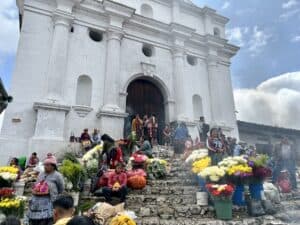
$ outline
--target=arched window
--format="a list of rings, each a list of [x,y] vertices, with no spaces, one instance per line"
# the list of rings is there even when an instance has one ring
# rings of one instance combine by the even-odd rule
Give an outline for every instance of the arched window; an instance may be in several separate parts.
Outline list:
[[[153,18],[153,10],[151,6],[147,4],[142,4],[141,9],[141,15],[145,17],[152,18]]]
[[[215,27],[213,31],[214,32],[214,36],[220,37],[220,29],[216,27]]]
[[[193,98],[193,106],[194,118],[195,120],[199,120],[202,115],[203,117],[203,111],[202,98],[198,95],[194,95]]]
[[[76,105],[91,106],[92,88],[92,81],[90,77],[86,75],[80,75],[77,81],[76,100]]]

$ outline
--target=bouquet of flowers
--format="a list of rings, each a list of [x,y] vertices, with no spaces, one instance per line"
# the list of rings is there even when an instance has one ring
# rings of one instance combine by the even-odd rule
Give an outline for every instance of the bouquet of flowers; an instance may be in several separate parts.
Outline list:
[[[213,199],[218,198],[229,198],[229,200],[232,196],[234,191],[234,187],[232,185],[228,184],[207,184],[206,187],[208,191],[212,197]]]
[[[167,165],[168,165],[167,161],[161,159],[155,158],[153,159],[148,159],[147,162],[147,172],[148,176],[152,176],[156,179],[159,179],[165,177],[167,173]]]
[[[265,179],[266,177],[270,177],[272,174],[272,172],[270,168],[268,168],[267,164],[268,160],[268,156],[266,155],[260,154],[262,155],[258,155],[255,157],[250,157],[249,160],[248,165],[252,168],[253,172],[253,179],[255,179],[257,181],[261,181]]]
[[[78,163],[75,163],[69,160],[64,160],[61,167],[60,166],[59,170],[62,174],[69,182],[65,182],[73,189],[71,190],[77,192],[81,190],[81,185],[85,180],[87,176],[86,171],[82,165]],[[72,185],[69,184],[70,181]]]
[[[14,215],[18,217],[23,217],[24,212],[25,208],[25,203],[23,199],[21,198],[5,198],[0,201],[0,211],[2,211],[6,216],[10,215]]]
[[[213,183],[215,183],[219,182],[223,179],[226,174],[225,170],[221,167],[215,166],[210,166],[212,167],[208,167],[202,170],[198,175],[199,176]]]
[[[126,215],[120,214],[122,215],[116,215],[118,216],[114,217],[110,223],[110,225],[120,225],[118,224],[127,225],[136,225],[136,222],[130,217]]]
[[[244,179],[252,176],[252,169],[248,164],[248,160],[241,156],[236,156],[238,157],[230,157],[226,158],[218,164],[220,167],[224,168],[227,174],[232,181],[233,179],[235,183],[237,182],[241,183]]]
[[[194,150],[185,161],[186,164],[191,165],[196,161],[199,159],[201,159],[208,156],[208,150],[206,149],[200,149],[198,150]]]
[[[0,191],[0,197],[3,197],[7,198],[13,196],[14,192],[13,188],[1,188]]]
[[[83,162],[87,162],[94,159],[98,159],[99,158],[99,154],[100,154],[103,148],[103,147],[102,143],[101,145],[98,145],[94,147],[94,148],[90,150],[85,154],[84,153],[83,159],[82,157]]]
[[[201,171],[211,165],[211,158],[207,156],[208,157],[205,157],[194,162],[192,166],[192,172],[196,174],[200,173]]]
[[[10,166],[6,166],[4,167],[0,167],[0,187],[11,187],[13,182],[17,179],[19,170],[18,168]]]

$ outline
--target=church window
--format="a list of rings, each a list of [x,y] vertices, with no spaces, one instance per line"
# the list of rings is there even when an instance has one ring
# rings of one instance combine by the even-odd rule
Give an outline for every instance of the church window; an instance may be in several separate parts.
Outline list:
[[[214,36],[220,37],[220,29],[216,27],[215,27],[213,31],[214,32]]]
[[[187,61],[189,65],[193,66],[197,65],[197,58],[193,56],[189,55],[187,57]]]
[[[195,120],[199,120],[200,117],[203,116],[203,109],[202,98],[198,95],[194,95],[193,98],[193,108],[194,118]]]
[[[76,100],[76,105],[91,106],[92,88],[92,81],[90,77],[86,75],[80,75],[77,81]]]
[[[153,10],[151,6],[147,4],[142,4],[141,9],[141,15],[145,17],[152,18],[153,18]]]
[[[73,33],[74,33],[74,29],[73,25],[70,29],[70,32]]]
[[[144,44],[142,48],[142,50],[143,54],[147,57],[152,57],[154,54],[154,48],[153,46],[148,44]]]
[[[101,42],[103,39],[103,34],[101,32],[94,30],[90,30],[89,32],[89,36],[93,41],[97,42]]]

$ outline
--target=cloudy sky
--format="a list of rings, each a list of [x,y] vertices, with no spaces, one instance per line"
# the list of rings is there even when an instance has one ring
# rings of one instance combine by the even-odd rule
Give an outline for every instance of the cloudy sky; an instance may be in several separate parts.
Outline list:
[[[193,0],[195,4],[202,6],[206,5],[215,9],[223,15],[227,16],[231,20],[227,28],[227,37],[232,43],[242,47],[237,56],[232,60],[232,78],[238,119],[254,122],[300,129],[300,25],[300,0]],[[18,32],[18,16],[15,4],[15,0],[0,0],[0,75],[7,87],[10,87],[10,80],[14,65],[15,53],[17,48]]]

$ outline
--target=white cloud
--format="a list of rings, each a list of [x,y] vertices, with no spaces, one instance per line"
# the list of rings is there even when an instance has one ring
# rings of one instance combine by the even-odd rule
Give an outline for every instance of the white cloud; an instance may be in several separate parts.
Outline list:
[[[238,112],[238,119],[240,120],[270,125],[296,129],[300,129],[300,71],[298,72],[283,74],[277,77],[272,78],[262,83],[255,89],[243,89],[235,90],[234,92],[236,107]]]
[[[300,42],[300,35],[296,35],[298,36],[294,36],[291,40],[291,42]]]
[[[282,4],[282,8],[285,9],[289,9],[299,4],[299,1],[295,0],[289,0],[287,1]]]
[[[225,10],[226,9],[230,7],[230,2],[229,1],[225,1],[221,8]]]
[[[245,45],[245,35],[249,32],[249,28],[247,27],[234,27],[234,28],[226,30],[226,35],[229,41],[234,44],[238,45],[240,47],[244,47]]]
[[[16,6],[15,0],[7,0],[3,1],[0,1],[0,25],[1,29],[0,36],[0,53],[3,54],[13,54],[16,52],[19,35],[19,31],[18,12]]]
[[[292,17],[298,15],[296,14],[300,14],[300,9],[298,8],[290,10],[289,10],[281,14],[280,17],[281,20],[287,20]]]
[[[250,51],[252,56],[254,56],[261,52],[264,46],[266,46],[268,42],[271,37],[271,35],[266,33],[265,31],[261,30],[256,26],[253,29],[252,34],[250,38],[248,50]]]

